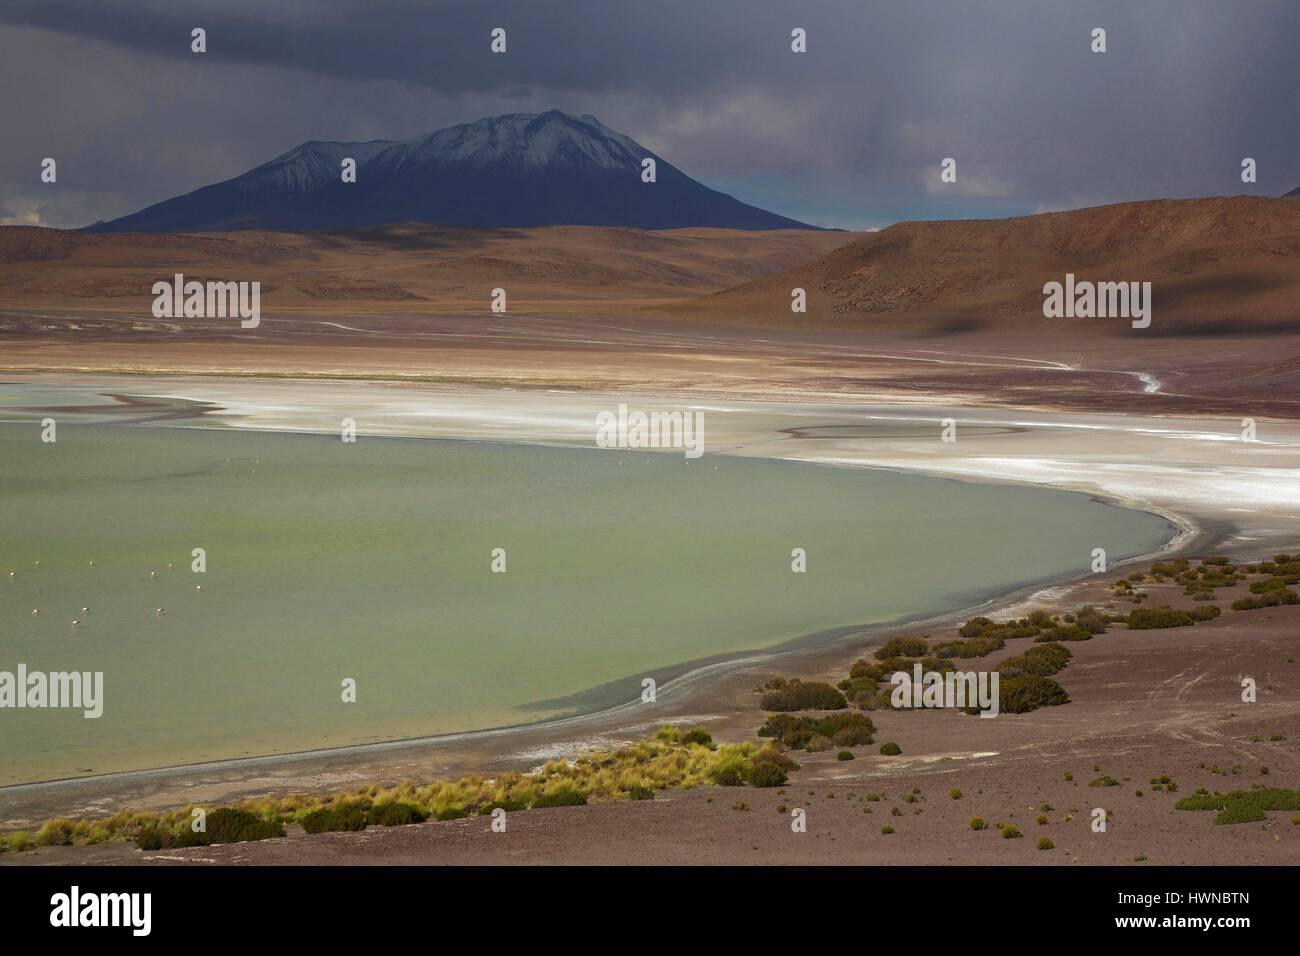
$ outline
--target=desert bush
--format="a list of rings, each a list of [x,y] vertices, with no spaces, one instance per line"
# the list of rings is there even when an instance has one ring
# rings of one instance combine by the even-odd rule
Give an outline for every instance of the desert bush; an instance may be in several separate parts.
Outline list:
[[[532,808],[545,808],[575,806],[582,806],[587,804],[586,796],[571,783],[565,782],[551,789],[536,797],[531,804]]]
[[[1157,608],[1136,608],[1128,614],[1128,629],[1159,629],[1176,627],[1189,626],[1193,625],[1193,619],[1187,612],[1166,607]]]
[[[697,727],[688,731],[680,736],[680,743],[684,745],[700,745],[708,747],[713,747],[713,739],[704,727]]]
[[[878,681],[886,676],[877,663],[864,659],[860,659],[851,666],[848,677],[855,680],[860,679]]]
[[[1026,675],[1049,676],[1058,672],[1066,666],[1072,655],[1068,648],[1056,643],[1034,644],[1023,654],[1005,659],[997,667],[1002,678]]]
[[[1231,608],[1235,611],[1250,610],[1297,604],[1300,600],[1296,592],[1287,588],[1283,588],[1279,590],[1270,590],[1262,594],[1236,600],[1232,603]]]
[[[1005,839],[1012,839],[1022,837],[1022,834],[1015,825],[1008,825],[1002,828],[1001,836]]]
[[[366,817],[369,824],[379,826],[390,826],[415,824],[424,822],[429,816],[420,807],[407,803],[394,802],[373,806]]]
[[[1094,636],[1094,632],[1077,624],[1060,624],[1056,626],[1044,629],[1033,639],[1037,644],[1051,641],[1078,641],[1089,640]]]
[[[805,748],[814,736],[826,737],[842,748],[871,744],[875,728],[870,718],[864,715],[855,713],[827,715],[823,717],[800,717],[787,714],[776,714],[769,717],[757,732],[758,736],[777,739],[786,746],[792,748]]]
[[[849,750],[840,750],[836,756],[838,761],[849,761],[854,759],[854,754]]]
[[[880,747],[880,754],[887,756],[901,755],[901,749],[896,742],[887,742]]]
[[[981,831],[987,828],[987,824],[985,820],[979,817],[975,817],[970,820],[969,827],[972,831]]]
[[[965,659],[985,656],[1006,646],[1006,640],[1002,634],[994,634],[970,639],[950,641],[936,645],[934,649],[935,654],[942,658],[952,658]]]
[[[1226,825],[1267,820],[1265,814],[1272,811],[1291,811],[1300,810],[1300,790],[1261,787],[1224,794],[1198,794],[1182,798],[1175,803],[1175,809],[1199,811],[1219,810],[1214,820],[1214,825]]]
[[[1041,837],[1037,842],[1037,849],[1041,851],[1054,849],[1054,843],[1049,837]]]
[[[1043,706],[1054,706],[1068,703],[1070,698],[1064,689],[1053,678],[1031,674],[1025,674],[999,679],[999,712],[1012,714],[1025,713]]]
[[[746,779],[750,786],[761,788],[779,787],[784,785],[788,779],[785,770],[773,763],[762,762],[753,764],[748,771]]]
[[[208,813],[206,819],[206,844],[249,842],[285,836],[283,826],[277,821],[265,820],[245,810],[227,807],[219,807]]]
[[[899,637],[890,640],[874,651],[874,656],[881,661],[896,657],[910,658],[923,657],[929,654],[929,644],[927,639],[922,637]]]
[[[1188,613],[1193,620],[1199,622],[1211,620],[1218,617],[1222,613],[1220,608],[1215,605],[1204,605],[1192,608]]]
[[[788,712],[804,710],[835,710],[847,708],[847,702],[843,694],[837,689],[826,683],[791,680],[782,687],[765,692],[760,699],[760,705],[763,710],[781,712]]]
[[[747,762],[738,755],[733,755],[718,762],[714,767],[711,773],[712,780],[720,786],[739,786],[744,782],[748,769]]]
[[[312,811],[304,815],[299,822],[307,833],[312,833],[365,830],[367,823],[367,815],[365,811],[353,806],[341,806],[330,808],[324,808]],[[214,840],[213,842],[228,842],[226,841]]]

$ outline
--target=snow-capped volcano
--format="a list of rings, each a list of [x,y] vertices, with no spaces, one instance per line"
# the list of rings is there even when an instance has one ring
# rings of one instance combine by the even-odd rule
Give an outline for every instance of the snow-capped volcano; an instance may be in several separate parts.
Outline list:
[[[540,114],[508,114],[444,129],[403,142],[307,142],[240,176],[152,206],[116,220],[87,227],[94,232],[160,232],[253,229],[342,229],[404,221],[480,227],[519,227],[553,225],[606,225],[655,229],[702,226],[743,229],[813,228],[740,202],[695,181],[652,152],[589,116],[577,117],[555,110]],[[655,159],[656,182],[642,182],[642,161]],[[342,166],[348,157],[356,162],[356,182],[343,182]]]

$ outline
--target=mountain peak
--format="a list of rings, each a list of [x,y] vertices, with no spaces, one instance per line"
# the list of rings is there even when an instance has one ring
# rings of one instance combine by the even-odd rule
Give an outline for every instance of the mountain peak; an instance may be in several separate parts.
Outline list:
[[[660,157],[590,115],[578,117],[555,108],[542,113],[514,113],[488,117],[399,142],[376,140],[366,142],[308,141],[234,179],[203,188],[108,223],[97,223],[89,230],[162,232],[243,229],[345,229],[404,221],[483,227],[518,227],[556,225],[605,225],[652,229],[702,227],[748,229],[815,228],[745,204],[698,183]],[[641,181],[641,163],[647,156],[656,160],[657,178],[653,184]],[[356,182],[342,183],[341,166],[347,157],[357,161]]]

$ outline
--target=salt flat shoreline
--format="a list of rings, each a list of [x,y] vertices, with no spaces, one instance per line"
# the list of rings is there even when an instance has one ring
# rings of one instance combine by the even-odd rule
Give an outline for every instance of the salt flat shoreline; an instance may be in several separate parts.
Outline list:
[[[704,717],[722,708],[709,689],[724,674],[758,667],[811,665],[850,654],[901,630],[955,623],[975,613],[990,613],[1032,600],[1034,593],[1066,590],[1091,575],[1084,574],[1065,580],[1037,582],[965,607],[874,627],[848,626],[801,637],[772,648],[682,664],[660,691],[660,713],[648,714],[637,701],[554,720],[433,737],[427,737],[12,786],[0,790],[1,826],[17,825],[55,813],[96,813],[124,806],[166,806],[197,800],[226,800],[274,789],[319,789],[408,776],[445,776],[472,770],[527,766],[547,754],[564,754],[645,733],[664,720]],[[285,383],[184,380],[170,385],[154,379],[127,388],[120,376],[111,376],[112,390],[212,404],[201,425],[279,431],[328,431],[332,429],[293,426],[320,424],[316,398],[296,390],[291,404],[274,395]],[[580,410],[573,407],[574,396],[501,395],[475,392],[437,421],[441,437],[514,441],[540,430],[547,444],[577,444],[575,428],[606,397],[583,395]],[[777,410],[761,409],[763,420],[756,425],[750,406],[719,398],[708,411],[739,419],[722,423],[723,453],[803,460],[842,467],[870,467],[922,471],[951,479],[1000,483],[1026,480],[985,471],[977,477],[900,454],[894,461],[876,451],[867,459],[823,454],[813,441],[774,443],[772,424],[846,413],[805,402]],[[1243,534],[1243,525],[1219,515],[1195,515],[1201,502],[1192,501],[1185,511],[1091,487],[1066,488],[1062,482],[1048,481],[1054,487],[1083,492],[1109,503],[1162,514],[1180,530],[1157,554],[1184,548],[1269,551],[1268,540],[1284,541],[1293,529],[1279,529],[1276,535]],[[362,386],[374,408],[396,416],[412,404],[434,401],[445,409],[452,397],[440,389],[428,394],[405,387]],[[354,394],[341,403],[363,409],[356,417],[364,441],[367,405]],[[618,395],[618,401],[643,401],[653,407],[675,404],[664,397]],[[97,384],[75,375],[76,385],[95,389]],[[341,404],[337,388],[326,403]],[[391,436],[392,426],[383,422],[378,431]],[[408,429],[430,438],[429,429]],[[1124,564],[1150,559],[1143,554]],[[550,418],[537,412],[549,406]],[[686,404],[699,407],[698,396]]]

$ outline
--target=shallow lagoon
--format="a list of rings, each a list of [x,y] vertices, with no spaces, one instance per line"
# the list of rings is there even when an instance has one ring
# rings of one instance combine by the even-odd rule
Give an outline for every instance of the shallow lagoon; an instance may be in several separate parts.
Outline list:
[[[1152,550],[1174,534],[1165,519],[1050,490],[962,483],[890,472],[710,455],[690,462],[681,455],[453,441],[337,437],[112,424],[60,425],[57,444],[41,444],[36,423],[0,423],[0,669],[104,671],[105,716],[87,721],[76,711],[0,710],[0,784],[359,743],[520,723],[574,712],[573,695],[618,681],[582,701],[587,707],[637,697],[641,676],[665,676],[683,661],[765,647],[843,625],[878,623],[965,606],[992,594],[1086,570],[1093,547],[1105,547],[1113,560]],[[808,573],[791,573],[791,548],[808,550]],[[357,679],[358,703],[340,702],[340,680]],[[508,573],[491,573],[491,550],[506,548]],[[207,573],[189,570],[194,547],[207,549]]]

